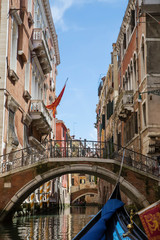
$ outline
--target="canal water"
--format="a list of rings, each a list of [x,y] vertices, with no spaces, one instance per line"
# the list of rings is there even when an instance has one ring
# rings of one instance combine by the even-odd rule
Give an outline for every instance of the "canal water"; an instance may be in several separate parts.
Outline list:
[[[35,216],[25,217],[14,218],[12,223],[5,223],[5,225],[0,225],[0,240],[71,240],[91,219],[99,211],[98,207],[92,206],[80,207],[82,206],[72,206],[74,207],[69,207],[54,213],[50,213],[46,215],[39,215]]]

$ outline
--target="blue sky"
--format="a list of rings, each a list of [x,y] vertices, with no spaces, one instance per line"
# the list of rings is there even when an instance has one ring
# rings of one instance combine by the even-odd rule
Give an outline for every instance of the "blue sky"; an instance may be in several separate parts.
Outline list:
[[[66,79],[69,78],[65,91],[59,106],[57,108],[57,118],[64,121],[66,127],[70,129],[71,135],[75,135],[78,138],[93,140],[97,140],[96,131],[94,124],[96,121],[96,115],[95,111],[98,100],[98,85],[102,76],[106,75],[108,67],[110,63],[112,47],[112,43],[116,42],[120,27],[128,1],[129,0],[50,0],[51,8],[57,34],[60,54],[61,63],[58,67],[58,72],[56,90],[57,97],[64,85]]]

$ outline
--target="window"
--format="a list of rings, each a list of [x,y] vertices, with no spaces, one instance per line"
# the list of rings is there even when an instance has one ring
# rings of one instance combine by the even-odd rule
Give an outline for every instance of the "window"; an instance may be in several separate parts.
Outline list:
[[[72,178],[72,186],[74,186],[74,178]]]
[[[28,12],[32,13],[32,0],[28,0]]]
[[[102,129],[105,129],[105,114],[103,114],[102,117]]]
[[[30,49],[28,52],[28,60],[25,67],[25,90],[29,91],[29,87],[30,75]]]
[[[85,179],[80,179],[80,184],[85,184]]]
[[[141,53],[141,79],[142,81],[145,76],[145,51],[144,38],[142,38]]]
[[[118,133],[117,136],[118,148],[119,151],[121,148],[121,133]]]
[[[131,18],[130,22],[131,28],[131,33],[134,29],[135,25],[135,10],[131,10]]]
[[[128,66],[128,90],[131,90],[132,86],[131,85],[131,81],[130,70]]]
[[[121,61],[121,52],[119,52],[118,55],[118,67],[120,67]]]
[[[146,124],[146,104],[145,102],[142,106],[143,112],[143,125],[145,128]]]
[[[10,63],[10,67],[16,74],[17,66],[17,52],[18,36],[18,25],[15,19],[14,18],[13,16],[12,20],[12,24],[11,39],[11,50]]]
[[[47,90],[45,85],[44,88],[44,103],[47,104]]]
[[[17,102],[10,96],[8,96],[8,106],[9,110],[8,112],[9,116],[8,127],[8,144],[12,146],[15,145],[13,146],[18,146],[19,142],[16,134],[15,127],[15,114],[19,106]]]
[[[125,77],[123,77],[123,88],[125,91]]]
[[[128,75],[126,71],[125,78],[125,90],[128,90]]]
[[[138,132],[138,122],[137,113],[136,111],[134,117],[135,115],[134,123],[135,121],[135,134],[139,133]]]
[[[31,91],[32,99],[36,99],[36,86],[35,73],[33,68],[32,73],[32,79],[31,83],[32,83]]]
[[[133,90],[135,88],[133,80],[133,64],[131,60],[130,69],[130,78],[131,86],[131,90]]]
[[[125,136],[124,137],[125,144],[127,144],[134,136],[134,135],[138,133],[138,125],[137,112],[136,112],[134,113],[133,113],[126,123],[124,127]]]
[[[113,113],[113,101],[111,102],[110,100],[107,105],[107,120],[110,118]]]
[[[137,77],[136,72],[137,74],[137,68],[136,55],[134,55],[133,64],[133,75],[134,89],[138,88],[137,87],[136,80],[136,75]]]
[[[124,33],[123,48],[125,51],[126,48],[126,33]]]

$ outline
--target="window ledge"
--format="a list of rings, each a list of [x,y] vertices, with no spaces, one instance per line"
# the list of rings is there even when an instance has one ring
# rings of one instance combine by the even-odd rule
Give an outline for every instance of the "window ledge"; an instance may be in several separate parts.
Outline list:
[[[15,82],[19,80],[19,78],[13,69],[9,69],[9,76],[13,82],[14,80]]]
[[[31,99],[31,95],[29,94],[28,90],[24,90],[23,96],[26,101],[27,99],[27,101]]]
[[[22,23],[22,21],[18,13],[17,12],[18,9],[14,8],[16,7],[11,6],[10,11],[10,15],[11,13],[12,17],[13,15],[16,20],[18,25],[21,25]]]
[[[19,107],[19,105],[15,99],[10,95],[8,97],[8,109],[12,110],[13,112],[17,112],[16,111]]]
[[[24,112],[23,111],[23,116],[22,121],[28,128],[31,123],[32,121],[32,118],[28,115],[30,114],[28,114]]]
[[[34,22],[31,12],[28,12],[28,21],[31,26],[32,24],[33,26]]]

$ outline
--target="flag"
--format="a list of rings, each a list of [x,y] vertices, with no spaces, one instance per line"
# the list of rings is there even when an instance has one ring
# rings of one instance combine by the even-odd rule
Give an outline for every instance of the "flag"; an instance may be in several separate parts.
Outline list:
[[[160,200],[146,208],[141,211],[138,212],[139,216],[145,231],[149,240],[160,240]]]
[[[59,95],[52,104],[46,106],[46,108],[52,110],[53,112],[53,117],[55,118],[56,109],[60,102],[64,92],[66,86],[66,82],[68,81],[66,81],[64,86],[62,90]]]

